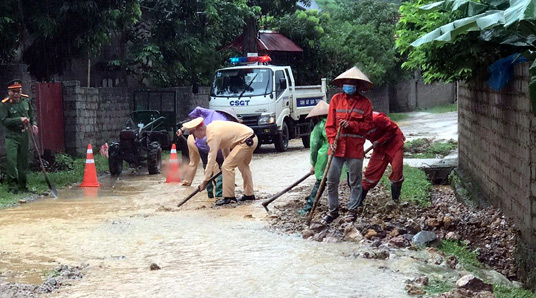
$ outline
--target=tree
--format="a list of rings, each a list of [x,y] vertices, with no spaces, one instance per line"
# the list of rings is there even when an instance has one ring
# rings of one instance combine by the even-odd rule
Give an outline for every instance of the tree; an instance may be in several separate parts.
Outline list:
[[[8,0],[0,2],[0,39],[3,41],[0,44],[0,63],[6,63],[10,61],[14,58],[15,52],[18,47],[18,44],[21,38],[22,29],[20,25],[20,18],[19,7],[17,3],[19,1],[11,0]]]
[[[272,28],[277,29],[293,40],[304,49],[304,57],[308,57],[297,68],[298,73],[306,78],[307,83],[317,83],[320,77],[326,77],[333,79],[342,72],[356,65],[378,86],[397,81],[400,77],[397,55],[394,48],[395,42],[394,38],[395,26],[398,15],[396,4],[371,0],[352,1],[348,0],[332,0],[337,5],[326,5],[321,12],[297,12],[293,15],[283,17],[272,22]]]
[[[449,82],[459,80],[470,80],[487,76],[486,70],[489,64],[506,55],[512,51],[511,47],[495,43],[493,45],[480,38],[480,32],[470,32],[462,38],[456,38],[448,42],[418,42],[418,40],[424,41],[428,32],[438,32],[437,29],[459,19],[468,14],[478,14],[487,4],[463,1],[458,1],[456,5],[457,10],[441,10],[437,3],[432,3],[420,0],[420,1],[404,3],[400,8],[401,17],[397,26],[397,49],[407,58],[402,67],[409,69],[421,69],[424,82]],[[427,9],[434,7],[438,9]]]
[[[41,1],[21,0],[19,6],[13,2],[13,6],[20,8],[15,15],[22,25],[18,33],[19,37],[25,35],[25,41],[29,41],[28,45],[23,45],[22,52],[22,60],[29,65],[29,72],[39,80],[48,80],[57,74],[62,74],[65,68],[76,58],[85,58],[98,52],[102,45],[109,42],[112,30],[120,28],[133,22],[140,16],[138,0],[109,0],[105,1],[79,0],[64,1],[56,0]]]
[[[239,35],[247,17],[254,14],[255,10],[247,6],[246,0],[217,1],[213,0],[194,1],[188,0],[141,0],[142,20],[130,30],[128,56],[124,59],[114,61],[110,63],[127,71],[141,82],[148,78],[153,86],[163,87],[190,84],[208,84],[211,80],[215,69],[219,67],[227,54],[218,50],[233,40]],[[140,27],[146,34],[140,35]]]

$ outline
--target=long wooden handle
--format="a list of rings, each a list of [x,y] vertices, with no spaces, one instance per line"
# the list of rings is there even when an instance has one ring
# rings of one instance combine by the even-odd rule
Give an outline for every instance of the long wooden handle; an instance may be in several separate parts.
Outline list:
[[[333,158],[335,152],[331,150],[324,172],[319,188],[319,190],[323,188],[325,184],[327,179],[327,175]],[[313,205],[306,218],[306,224],[309,226],[311,222],[312,218],[318,202],[322,194],[322,192],[318,191],[315,197],[315,199]],[[342,126],[339,126],[337,132],[334,142],[334,144],[337,144],[341,131]]]
[[[201,191],[198,186],[198,188],[196,188],[196,190],[189,195],[176,206],[179,207],[180,207],[194,196]],[[223,173],[221,171],[219,172],[210,178],[207,182],[207,183],[211,183],[213,181],[219,176]]]
[[[262,205],[265,209],[267,209],[266,207],[272,202],[278,198],[282,195],[290,190],[302,182],[314,173],[308,173],[302,177],[291,185],[286,188],[275,195],[271,198],[263,202]]]
[[[32,131],[32,126],[28,123],[26,126],[32,140],[35,149],[36,149],[41,168],[42,171],[46,182],[53,196],[56,198],[58,197],[58,193],[54,186],[51,183],[49,179],[41,157],[41,153]]]

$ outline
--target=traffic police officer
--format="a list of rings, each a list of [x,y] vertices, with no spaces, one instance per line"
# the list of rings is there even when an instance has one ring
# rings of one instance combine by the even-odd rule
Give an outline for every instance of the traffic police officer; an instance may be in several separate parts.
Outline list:
[[[38,134],[38,128],[36,124],[36,118],[30,103],[29,96],[21,93],[22,89],[22,80],[15,79],[8,83],[8,96],[0,102],[0,122],[5,126],[5,144],[7,159],[7,180],[10,193],[27,192],[27,171],[28,167],[29,135],[28,128],[31,128],[31,133]]]

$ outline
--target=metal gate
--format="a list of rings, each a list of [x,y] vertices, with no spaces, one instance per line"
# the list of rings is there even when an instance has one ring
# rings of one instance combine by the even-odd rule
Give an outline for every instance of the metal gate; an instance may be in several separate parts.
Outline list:
[[[62,90],[61,83],[57,82],[58,83],[35,83],[34,87],[36,96],[36,112],[39,131],[38,137],[41,150],[49,149],[53,152],[65,152],[65,135],[63,109]]]

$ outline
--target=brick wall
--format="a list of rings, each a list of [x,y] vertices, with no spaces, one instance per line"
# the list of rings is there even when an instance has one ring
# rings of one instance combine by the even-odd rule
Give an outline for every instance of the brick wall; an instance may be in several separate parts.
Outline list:
[[[536,124],[529,96],[529,89],[528,64],[519,64],[515,66],[513,80],[509,85],[499,92],[495,92],[487,86],[485,82],[474,85],[460,84],[458,93],[459,149],[459,169],[463,176],[476,183],[484,200],[500,208],[504,213],[513,218],[522,233],[522,238],[529,251],[536,249]],[[529,264],[532,269],[536,264]]]
[[[80,81],[67,81],[63,83],[63,96],[65,131],[65,140],[66,152],[72,154],[84,154],[88,144],[91,143],[93,147],[98,149],[105,141],[109,143],[118,139],[119,133],[127,121],[129,115],[132,111],[132,92],[127,88],[94,88],[80,87]]]

